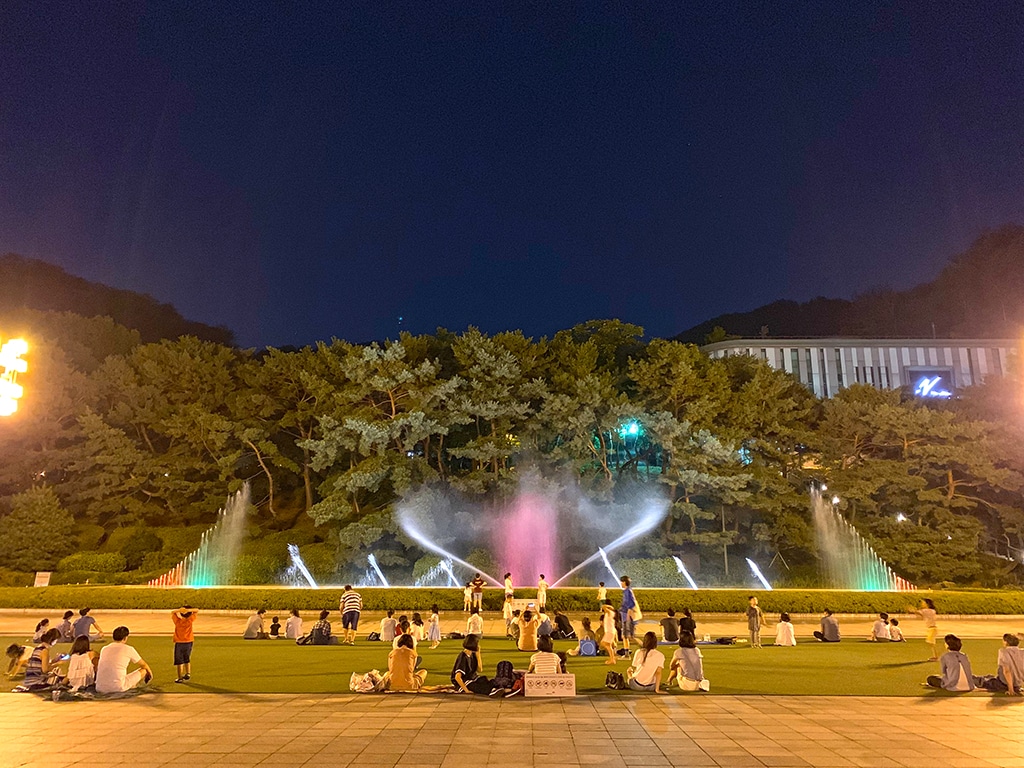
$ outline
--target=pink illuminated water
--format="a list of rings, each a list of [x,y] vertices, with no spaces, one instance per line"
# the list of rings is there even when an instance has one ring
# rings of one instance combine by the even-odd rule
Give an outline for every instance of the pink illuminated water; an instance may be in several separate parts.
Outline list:
[[[561,572],[558,541],[558,512],[552,500],[540,494],[527,492],[519,495],[512,504],[499,518],[492,533],[492,543],[501,570],[511,572],[516,585],[535,585],[541,573],[550,584]]]

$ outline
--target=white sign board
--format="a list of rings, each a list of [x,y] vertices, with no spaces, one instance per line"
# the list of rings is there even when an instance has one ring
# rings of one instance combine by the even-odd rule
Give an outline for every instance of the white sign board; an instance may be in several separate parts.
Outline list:
[[[524,678],[525,697],[563,697],[576,695],[575,675],[570,674],[542,675],[526,674]]]
[[[51,574],[51,572],[36,572],[34,586],[37,587],[45,587],[49,586]]]

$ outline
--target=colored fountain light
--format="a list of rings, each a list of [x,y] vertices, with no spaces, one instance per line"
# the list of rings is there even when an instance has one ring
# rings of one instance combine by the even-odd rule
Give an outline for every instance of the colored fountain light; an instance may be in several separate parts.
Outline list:
[[[916,589],[911,583],[894,573],[887,563],[880,557],[854,527],[839,512],[840,497],[824,498],[819,488],[812,487],[810,496],[818,551],[822,566],[823,585],[830,588],[872,591],[907,591]],[[901,511],[896,518],[898,522],[906,522],[906,517]]]
[[[178,587],[205,587],[231,584],[237,563],[242,541],[245,535],[246,519],[251,503],[250,485],[246,482],[237,493],[229,497],[224,507],[219,511],[217,521],[202,535],[199,547],[180,561],[176,566],[161,576],[149,582],[149,586]]]

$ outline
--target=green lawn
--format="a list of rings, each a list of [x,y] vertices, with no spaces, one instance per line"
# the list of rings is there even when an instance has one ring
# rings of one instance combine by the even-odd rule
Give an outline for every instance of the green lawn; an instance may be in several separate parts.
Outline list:
[[[939,673],[937,662],[927,662],[927,647],[922,640],[886,645],[850,640],[834,645],[807,641],[794,648],[731,646],[703,646],[705,674],[711,682],[711,693],[744,694],[877,695],[948,695],[920,687],[927,675]],[[194,649],[192,681],[184,685],[173,683],[172,642],[168,637],[132,636],[131,642],[156,671],[155,687],[163,692],[186,693],[211,692],[236,693],[332,693],[348,691],[349,676],[353,671],[386,670],[388,646],[362,640],[355,646],[300,647],[289,641],[251,641],[222,637],[198,638]],[[423,644],[420,648],[428,684],[447,684],[454,657],[461,647],[461,641],[444,641],[436,651]],[[617,694],[602,687],[607,670],[604,657],[569,659],[569,671],[576,674],[578,692]],[[491,676],[498,661],[509,658],[519,669],[528,666],[528,654],[516,651],[509,641],[497,639],[484,639],[482,647],[486,673]],[[999,640],[968,640],[965,647],[977,675],[994,673]],[[565,640],[556,644],[559,651],[576,645]],[[673,647],[661,646],[668,659]],[[627,665],[621,660],[616,668],[623,673]],[[4,647],[15,640],[8,638],[2,640]]]

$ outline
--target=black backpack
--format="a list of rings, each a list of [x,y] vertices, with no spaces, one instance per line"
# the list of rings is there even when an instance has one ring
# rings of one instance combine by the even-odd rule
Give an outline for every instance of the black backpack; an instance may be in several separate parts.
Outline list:
[[[614,671],[609,671],[606,676],[605,687],[614,690],[623,690],[627,688],[626,682],[622,674]]]
[[[368,634],[367,639],[369,641],[380,641],[381,639],[380,632],[373,631]]]
[[[514,682],[514,670],[512,662],[507,660],[501,660],[497,665],[495,675],[492,681],[495,688],[499,688],[512,689]]]

